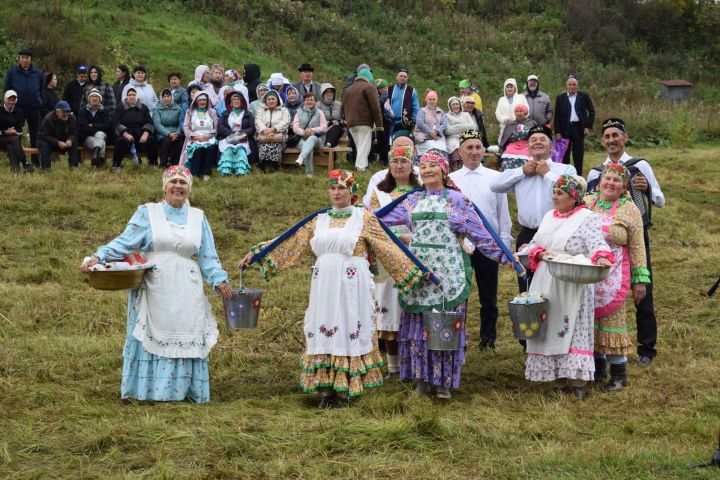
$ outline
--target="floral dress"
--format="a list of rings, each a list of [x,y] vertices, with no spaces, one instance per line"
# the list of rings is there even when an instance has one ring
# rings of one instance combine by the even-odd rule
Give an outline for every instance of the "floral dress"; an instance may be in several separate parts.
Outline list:
[[[128,302],[127,331],[123,354],[121,397],[142,400],[165,401],[176,401],[188,398],[198,403],[207,403],[210,399],[208,357],[198,358],[172,358],[153,354],[144,349],[142,343],[133,334],[138,323],[138,301],[139,289],[130,290]],[[153,250],[153,233],[147,206],[143,205],[138,208],[122,234],[106,245],[99,248],[96,254],[102,262],[119,260],[137,251],[147,252]],[[227,274],[222,268],[215,248],[213,236],[206,218],[203,217],[200,246],[195,255],[202,275],[208,285],[214,287],[228,280]],[[189,207],[187,203],[180,208],[175,208],[164,202],[162,208],[168,222],[176,228],[186,225],[188,221]]]
[[[428,349],[428,332],[424,325],[423,313],[435,309],[465,313],[467,299],[471,289],[472,270],[469,258],[461,248],[458,236],[465,237],[488,258],[498,261],[506,261],[501,250],[486,230],[468,198],[454,190],[412,192],[390,212],[381,218],[390,225],[407,225],[413,231],[413,241],[410,248],[431,270],[440,276],[443,283],[442,290],[431,284],[424,284],[411,292],[401,293],[400,302],[403,308],[400,330],[400,381],[424,381],[437,386],[452,388],[459,388],[465,345],[465,321],[460,326],[460,341],[456,351],[438,351]]]
[[[595,352],[612,355],[627,355],[633,351],[632,342],[628,333],[625,301],[632,284],[641,283],[650,283],[650,276],[646,261],[642,218],[639,210],[629,198],[623,196],[615,202],[607,202],[599,199],[599,192],[585,198],[586,205],[601,217],[603,233],[612,250],[615,260],[610,274],[607,279],[595,286]]]
[[[582,254],[592,257],[593,263],[600,255],[613,260],[610,248],[604,240],[599,217],[585,209],[584,205],[566,214],[560,214],[554,209],[545,215],[538,231],[529,244],[531,268],[535,273],[530,287],[530,291],[542,291],[548,301],[547,327],[544,338],[536,340],[527,340],[527,359],[525,375],[529,381],[552,381],[563,378],[582,381],[591,381],[594,377],[594,284],[581,285],[558,280],[548,274],[545,262],[537,263],[536,256],[545,250],[573,255]],[[562,234],[571,222],[570,235]],[[558,248],[557,243],[565,244]],[[562,241],[557,240],[561,235]]]
[[[374,323],[377,305],[375,301],[371,270],[376,271],[376,261],[380,261],[402,291],[414,288],[423,278],[422,272],[385,233],[375,216],[356,207],[333,209],[312,219],[260,260],[261,268],[266,279],[281,271],[298,264],[303,257],[312,251],[317,257],[311,272],[311,289],[308,309],[305,314],[304,328],[306,351],[302,359],[300,386],[305,393],[317,392],[319,388],[331,388],[338,392],[344,392],[353,397],[361,395],[365,389],[382,385],[383,379],[380,367],[384,365],[378,349]],[[261,249],[258,244],[253,250]]]

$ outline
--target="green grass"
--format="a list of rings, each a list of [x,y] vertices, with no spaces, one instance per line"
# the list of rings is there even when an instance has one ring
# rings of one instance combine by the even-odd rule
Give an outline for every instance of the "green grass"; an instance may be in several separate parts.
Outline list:
[[[220,341],[211,354],[211,404],[120,402],[119,390],[126,311],[126,293],[93,291],[76,268],[83,257],[121,232],[137,205],[161,198],[160,172],[128,165],[121,175],[91,171],[87,165],[71,173],[61,159],[51,174],[11,177],[4,159],[0,173],[3,220],[0,243],[0,478],[115,478],[119,479],[292,478],[403,478],[596,479],[717,478],[717,470],[683,469],[711,457],[720,425],[719,297],[702,297],[720,271],[720,229],[718,148],[683,151],[661,148],[630,152],[650,159],[669,202],[666,208],[655,210],[652,235],[659,331],[659,356],[651,368],[630,367],[631,387],[613,396],[595,392],[582,404],[554,392],[550,386],[524,381],[524,356],[512,335],[506,308],[501,307],[496,352],[478,353],[478,301],[473,292],[469,306],[469,346],[460,389],[449,402],[413,397],[411,387],[392,382],[366,395],[346,411],[316,411],[314,397],[298,392],[298,359],[302,352],[302,320],[308,293],[307,270],[301,267],[281,274],[265,286],[256,270],[246,275],[246,283],[266,290],[258,329],[227,332],[219,299],[208,291],[221,328]],[[190,201],[207,213],[223,264],[237,283],[237,263],[253,243],[273,237],[310,212],[328,204],[323,176],[307,179],[299,172],[287,171],[274,175],[253,174],[239,179],[216,178],[195,184]],[[511,269],[502,268],[499,299],[502,306],[517,292]],[[594,153],[585,163],[593,165],[602,158]],[[358,175],[366,183],[371,172]]]

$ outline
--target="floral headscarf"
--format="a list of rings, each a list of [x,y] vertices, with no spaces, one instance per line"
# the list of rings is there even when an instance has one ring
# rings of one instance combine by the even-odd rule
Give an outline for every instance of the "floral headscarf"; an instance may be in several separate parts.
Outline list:
[[[615,174],[620,176],[626,189],[629,189],[629,183],[630,177],[628,169],[624,165],[620,164],[611,163],[606,164],[601,173],[600,180],[604,176],[609,173]]]
[[[420,159],[419,164],[421,165],[424,163],[434,162],[438,164],[441,169],[443,174],[443,178],[448,188],[450,188],[459,191],[461,191],[449,177],[449,168],[447,160],[445,156],[439,151],[435,149],[431,149],[423,155]]]
[[[569,194],[574,200],[576,205],[584,205],[583,198],[587,189],[585,180],[579,176],[564,174],[557,179],[552,188],[558,188]]]
[[[184,179],[187,183],[190,191],[192,184],[192,175],[190,171],[186,167],[178,165],[172,165],[164,172],[163,177],[163,192],[166,186],[169,181],[173,179],[178,178]]]
[[[414,154],[414,149],[412,146],[402,145],[400,146],[396,146],[391,148],[390,157],[392,159],[399,158],[403,158],[413,163],[415,155]]]
[[[335,184],[344,186],[349,190],[352,196],[351,200],[351,204],[354,205],[358,202],[359,198],[357,194],[358,188],[353,172],[336,168],[328,173],[328,177],[329,185],[333,185]]]

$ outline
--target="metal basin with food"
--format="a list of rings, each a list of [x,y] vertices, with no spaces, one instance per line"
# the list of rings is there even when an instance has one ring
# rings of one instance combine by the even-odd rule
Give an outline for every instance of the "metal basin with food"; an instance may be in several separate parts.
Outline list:
[[[606,266],[579,264],[563,262],[546,257],[542,259],[547,263],[549,273],[555,278],[566,282],[582,284],[591,284],[600,282],[607,278],[610,272],[610,267]]]
[[[90,286],[95,289],[102,290],[115,290],[134,289],[139,288],[142,283],[143,277],[148,270],[153,268],[153,265],[147,265],[139,268],[127,270],[97,270],[87,272]]]

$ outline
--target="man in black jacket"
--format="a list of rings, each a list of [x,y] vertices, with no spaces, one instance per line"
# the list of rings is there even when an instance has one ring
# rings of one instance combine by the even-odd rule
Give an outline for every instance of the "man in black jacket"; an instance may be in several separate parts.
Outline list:
[[[112,121],[115,131],[116,139],[114,144],[113,165],[112,169],[115,173],[120,170],[124,156],[131,151],[133,145],[138,150],[143,150],[147,152],[149,164],[157,167],[157,148],[154,136],[154,125],[148,107],[138,101],[137,91],[132,87],[127,90],[126,99],[117,107]]]
[[[63,99],[69,104],[72,110],[76,117],[79,113],[84,92],[88,76],[88,67],[85,65],[79,65],[76,70],[76,79],[72,80],[66,84],[63,93]]]
[[[21,163],[27,172],[33,171],[34,167],[27,162],[20,140],[22,133],[24,121],[23,111],[16,107],[17,100],[17,96],[16,92],[12,90],[7,90],[4,96],[4,104],[0,111],[0,149],[6,149],[8,154],[12,173],[18,175]]]
[[[40,151],[40,162],[42,171],[49,171],[51,167],[51,152],[67,153],[69,165],[72,168],[79,166],[79,154],[77,144],[77,122],[75,117],[71,114],[72,110],[66,101],[61,101],[57,103],[55,110],[47,114],[41,122],[38,143]]]
[[[463,111],[468,112],[477,125],[477,131],[480,133],[483,146],[486,150],[490,146],[487,137],[483,119],[483,114],[477,107],[475,104],[475,99],[469,95],[462,97],[463,106],[462,104]]]
[[[92,165],[98,168],[104,166],[105,161],[106,141],[111,131],[111,120],[109,112],[105,109],[102,103],[103,99],[100,91],[96,89],[92,89],[88,94],[87,104],[80,112],[78,116],[78,144],[92,151],[92,156],[91,161]]]
[[[595,118],[595,111],[591,99],[587,93],[578,91],[578,81],[575,75],[571,73],[566,82],[566,92],[557,96],[555,104],[554,130],[556,141],[562,138],[570,140],[562,162],[569,165],[571,149],[575,167],[578,175],[583,176],[584,139],[591,131]]]

